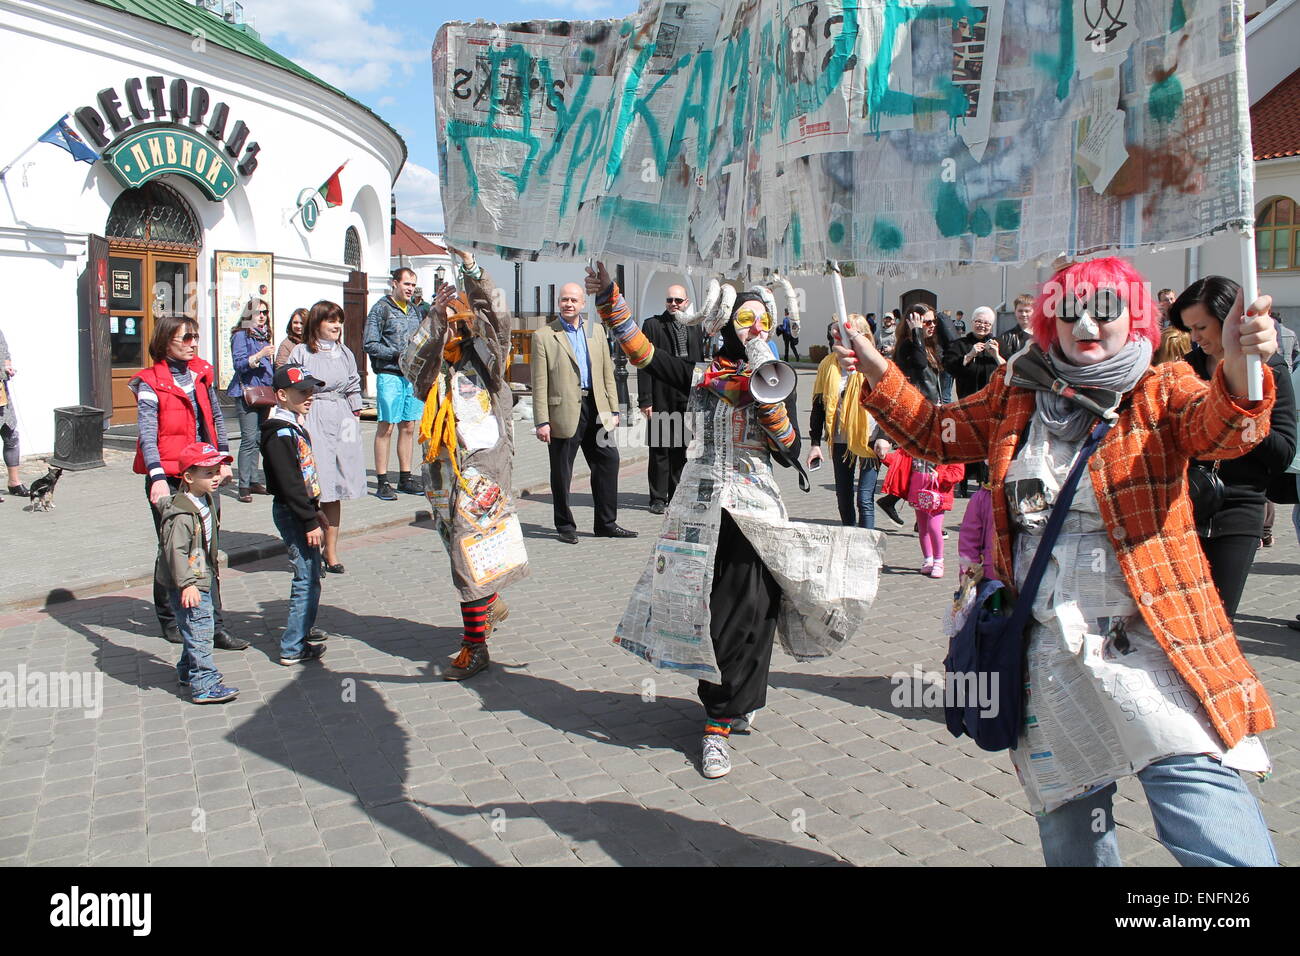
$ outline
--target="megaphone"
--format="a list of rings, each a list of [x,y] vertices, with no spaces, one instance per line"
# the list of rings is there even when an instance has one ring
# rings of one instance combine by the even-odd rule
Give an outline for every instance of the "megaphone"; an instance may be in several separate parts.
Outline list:
[[[787,362],[771,359],[757,366],[753,371],[750,384],[750,393],[757,402],[768,404],[783,402],[795,389],[797,382],[795,370]]]

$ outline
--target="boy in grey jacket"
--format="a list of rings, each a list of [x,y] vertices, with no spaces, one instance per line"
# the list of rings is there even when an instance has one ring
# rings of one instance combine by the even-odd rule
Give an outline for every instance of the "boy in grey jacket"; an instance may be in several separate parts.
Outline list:
[[[218,555],[218,512],[214,497],[220,477],[220,467],[234,460],[210,444],[196,441],[184,449],[179,458],[181,489],[172,498],[159,501],[162,512],[155,580],[167,593],[184,644],[177,668],[179,685],[190,688],[194,704],[220,703],[234,699],[240,691],[225,685],[213,662],[214,620],[211,592]]]

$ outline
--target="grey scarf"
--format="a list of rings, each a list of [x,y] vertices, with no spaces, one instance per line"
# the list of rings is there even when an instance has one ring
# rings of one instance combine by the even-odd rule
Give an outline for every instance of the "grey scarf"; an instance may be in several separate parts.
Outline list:
[[[1131,390],[1150,366],[1152,351],[1151,342],[1144,337],[1135,342],[1129,342],[1113,357],[1089,366],[1075,366],[1067,360],[1057,344],[1046,357],[1056,376],[1078,388],[1100,388],[1124,394]],[[1050,391],[1036,391],[1037,414],[1052,436],[1071,442],[1081,441],[1088,435],[1096,420],[1096,415],[1069,398]]]

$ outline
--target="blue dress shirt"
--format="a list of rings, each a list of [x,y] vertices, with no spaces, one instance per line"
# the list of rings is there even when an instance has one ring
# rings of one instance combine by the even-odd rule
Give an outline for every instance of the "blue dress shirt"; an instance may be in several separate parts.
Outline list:
[[[591,366],[586,335],[582,325],[582,320],[579,316],[577,328],[571,327],[561,316],[561,323],[578,363],[580,378],[580,388],[585,389],[591,389]]]

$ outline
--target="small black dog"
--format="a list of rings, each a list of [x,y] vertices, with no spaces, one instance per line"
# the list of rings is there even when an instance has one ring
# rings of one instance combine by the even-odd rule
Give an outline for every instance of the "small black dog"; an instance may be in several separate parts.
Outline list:
[[[53,497],[56,484],[63,472],[63,468],[51,467],[44,476],[32,482],[30,486],[31,510],[48,512],[54,508]]]

